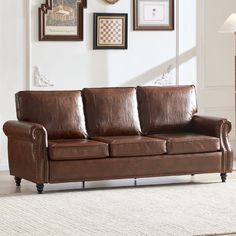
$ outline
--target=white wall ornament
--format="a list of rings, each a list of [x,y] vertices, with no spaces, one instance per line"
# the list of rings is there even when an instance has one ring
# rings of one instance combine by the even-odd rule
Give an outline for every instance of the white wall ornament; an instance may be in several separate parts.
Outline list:
[[[41,74],[38,66],[34,66],[33,71],[33,78],[34,86],[37,87],[52,87],[55,85],[43,74]]]
[[[155,80],[154,84],[159,86],[172,85],[176,84],[176,81],[173,81],[173,70],[174,66],[173,65],[169,65],[164,73],[159,77]]]

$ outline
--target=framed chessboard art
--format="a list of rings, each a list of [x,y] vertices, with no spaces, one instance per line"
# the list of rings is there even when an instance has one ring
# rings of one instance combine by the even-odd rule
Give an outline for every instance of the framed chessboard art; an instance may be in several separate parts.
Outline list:
[[[94,13],[94,33],[93,48],[96,49],[127,49],[128,31],[128,26],[127,28],[128,22],[128,14],[124,13]]]

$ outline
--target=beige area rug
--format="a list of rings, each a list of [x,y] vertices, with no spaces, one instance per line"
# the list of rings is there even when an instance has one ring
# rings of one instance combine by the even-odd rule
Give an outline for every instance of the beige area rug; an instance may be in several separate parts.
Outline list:
[[[171,236],[212,235],[233,235],[236,231],[236,181],[230,179],[226,184],[220,183],[197,183],[125,188],[115,188],[95,190],[85,190],[50,192],[46,192],[42,195],[35,194],[29,195],[25,195],[21,193],[9,196],[0,195],[0,236],[11,235],[15,236],[20,235],[41,236],[54,235],[58,236],[62,235],[95,236],[121,236],[125,235],[132,236],[163,236],[167,235]]]

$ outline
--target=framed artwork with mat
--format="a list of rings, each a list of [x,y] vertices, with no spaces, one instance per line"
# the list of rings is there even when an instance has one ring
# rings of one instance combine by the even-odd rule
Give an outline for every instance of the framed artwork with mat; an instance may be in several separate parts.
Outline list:
[[[93,49],[127,49],[128,33],[128,14],[124,13],[94,13],[94,30],[93,45]]]
[[[87,6],[87,0],[45,0],[45,3],[41,5],[39,9],[38,8],[39,14],[39,41],[83,41],[83,26],[84,10]]]
[[[174,0],[133,0],[133,29],[136,30],[171,30],[169,31],[174,30]]]

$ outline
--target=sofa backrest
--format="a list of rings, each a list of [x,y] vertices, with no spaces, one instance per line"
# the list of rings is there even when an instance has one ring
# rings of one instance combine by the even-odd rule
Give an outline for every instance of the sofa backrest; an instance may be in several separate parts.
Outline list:
[[[49,139],[70,138],[82,138],[86,137],[86,132],[81,91],[21,91],[16,94],[16,98],[17,116],[18,120],[23,121],[38,123],[44,126],[47,130]]]
[[[176,86],[160,87],[154,86],[152,87],[138,87],[137,90],[138,103],[141,129],[143,134],[148,134],[168,132],[172,132],[189,131],[191,127],[191,120],[193,116],[197,111],[196,97],[195,86]]]
[[[120,88],[88,88],[82,90],[87,130],[89,137],[103,136],[136,135],[140,135],[140,128],[138,112],[136,92],[135,88]]]

